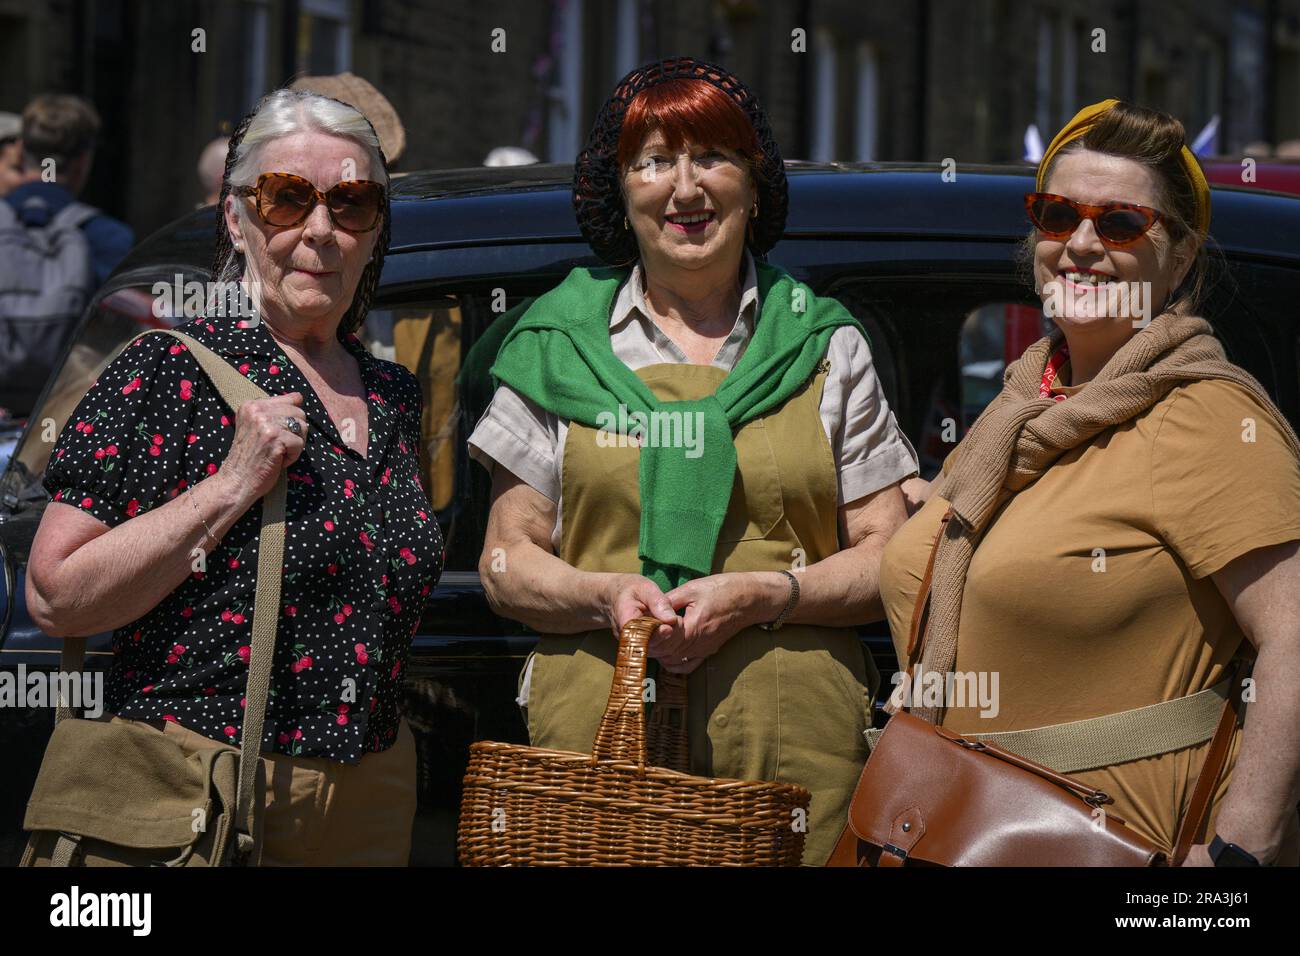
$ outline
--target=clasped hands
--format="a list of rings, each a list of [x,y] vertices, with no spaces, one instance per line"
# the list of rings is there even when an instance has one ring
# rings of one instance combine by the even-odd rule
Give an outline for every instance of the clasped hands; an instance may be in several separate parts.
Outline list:
[[[651,579],[635,574],[613,575],[609,586],[608,617],[616,637],[628,621],[642,616],[653,617],[661,622],[650,639],[648,651],[669,672],[687,675],[743,628],[775,620],[789,597],[788,579],[778,572],[728,572],[695,579],[665,593]]]

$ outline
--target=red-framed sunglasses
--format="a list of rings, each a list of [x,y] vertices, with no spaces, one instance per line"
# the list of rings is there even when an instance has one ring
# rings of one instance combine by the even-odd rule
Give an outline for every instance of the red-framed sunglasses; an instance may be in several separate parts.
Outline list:
[[[1025,205],[1030,219],[1036,228],[1047,237],[1056,240],[1068,238],[1084,218],[1091,220],[1098,235],[1105,243],[1118,247],[1130,246],[1147,233],[1163,217],[1160,211],[1140,205],[1117,202],[1100,205],[1083,204],[1059,195],[1035,192],[1025,195]]]
[[[241,196],[252,196],[260,218],[269,225],[286,228],[303,222],[319,203],[325,203],[331,222],[337,227],[350,232],[367,232],[377,227],[384,208],[385,188],[381,183],[365,180],[341,181],[323,193],[304,177],[282,172],[266,172],[259,176],[255,185],[234,187],[231,192]]]

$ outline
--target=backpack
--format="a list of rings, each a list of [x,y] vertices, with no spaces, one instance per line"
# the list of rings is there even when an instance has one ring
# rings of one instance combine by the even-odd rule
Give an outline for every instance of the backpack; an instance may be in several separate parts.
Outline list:
[[[0,405],[17,418],[30,414],[43,387],[55,369],[64,347],[96,287],[90,245],[81,227],[100,211],[77,201],[69,204],[42,226],[26,225],[9,203],[0,199]]]

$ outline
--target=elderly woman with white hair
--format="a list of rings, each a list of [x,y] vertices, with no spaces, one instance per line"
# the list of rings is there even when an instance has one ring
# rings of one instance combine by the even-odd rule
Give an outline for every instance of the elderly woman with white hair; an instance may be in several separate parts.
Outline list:
[[[262,864],[405,865],[416,802],[414,740],[398,706],[411,637],[441,569],[443,542],[417,473],[422,393],[411,371],[372,356],[355,335],[369,307],[388,243],[389,209],[384,158],[371,124],[354,108],[318,94],[281,90],[267,96],[231,138],[219,209],[216,277],[246,282],[255,291],[256,320],[208,315],[181,327],[269,394],[232,414],[185,345],[166,335],[139,336],[107,367],[79,405],[53,452],[44,485],[52,496],[31,552],[26,598],[34,620],[50,635],[84,636],[112,629],[114,658],[105,693],[110,720],[143,722],[174,738],[184,751],[240,745],[262,518],[259,502],[287,469],[284,567],[269,699],[261,745],[268,772],[261,855]],[[195,547],[207,555],[203,571],[191,566]]]

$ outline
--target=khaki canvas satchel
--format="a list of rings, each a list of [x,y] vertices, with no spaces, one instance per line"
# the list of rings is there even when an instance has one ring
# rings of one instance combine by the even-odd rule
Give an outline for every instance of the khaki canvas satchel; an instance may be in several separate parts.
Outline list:
[[[25,813],[24,828],[32,833],[20,866],[203,866],[256,865],[260,862],[262,809],[265,803],[265,771],[260,749],[278,621],[284,538],[286,479],[284,472],[263,500],[258,569],[243,730],[239,752],[215,747],[186,755],[173,737],[141,722],[109,722],[78,718],[62,705]],[[245,402],[269,396],[195,338],[175,330],[155,330],[184,342],[233,413]],[[84,665],[85,638],[65,638],[60,665],[64,671],[77,671]]]

